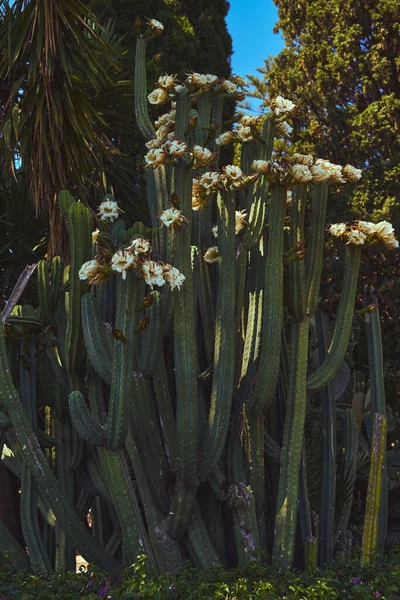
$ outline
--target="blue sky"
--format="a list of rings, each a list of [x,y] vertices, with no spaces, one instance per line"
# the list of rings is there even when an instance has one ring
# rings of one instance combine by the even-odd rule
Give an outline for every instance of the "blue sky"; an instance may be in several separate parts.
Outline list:
[[[233,42],[232,69],[233,73],[241,75],[252,74],[257,74],[256,69],[264,65],[263,59],[270,55],[275,55],[285,46],[280,34],[273,34],[272,30],[278,19],[276,7],[272,0],[230,0],[230,8],[226,19],[229,32]]]

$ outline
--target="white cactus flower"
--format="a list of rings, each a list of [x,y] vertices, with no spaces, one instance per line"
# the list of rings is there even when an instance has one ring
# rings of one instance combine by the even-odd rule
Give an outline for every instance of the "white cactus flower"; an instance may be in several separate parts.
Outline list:
[[[164,88],[169,89],[175,86],[176,76],[177,75],[163,75],[158,78],[158,84],[160,88]]]
[[[137,238],[133,240],[132,239],[131,245],[126,249],[131,252],[136,256],[138,256],[141,254],[147,254],[150,252],[151,248],[149,241],[144,238]]]
[[[122,273],[122,278],[126,279],[127,274],[127,270],[135,265],[135,258],[129,253],[123,250],[119,250],[112,256],[111,263],[111,268],[115,271]]]
[[[310,181],[313,177],[311,172],[309,168],[305,165],[300,164],[296,164],[291,167],[291,174],[294,180],[299,183],[306,183]]]
[[[335,223],[337,224],[332,224],[329,229],[329,233],[333,236],[336,237],[340,237],[344,236],[347,232],[347,227],[345,223]]]
[[[251,165],[251,168],[257,172],[257,173],[266,174],[268,173],[270,168],[270,164],[268,161],[262,160],[254,160]]]
[[[292,133],[293,129],[286,121],[283,121],[276,124],[276,131],[278,135],[283,137],[287,137]]]
[[[350,182],[356,182],[361,178],[362,174],[362,170],[356,168],[351,165],[347,164],[343,169],[343,174],[344,178]]]
[[[141,265],[141,269],[144,279],[151,289],[153,289],[153,286],[156,285],[160,287],[165,284],[165,280],[163,275],[164,267],[163,263],[157,263],[153,261],[144,261]]]
[[[155,19],[150,19],[148,22],[149,26],[153,29],[160,33],[164,30],[164,28],[163,24],[159,21]]]
[[[144,158],[146,165],[146,167],[150,167],[155,168],[161,164],[165,164],[167,156],[165,151],[161,148],[155,148],[148,151]]]
[[[99,263],[95,258],[84,263],[81,267],[78,274],[80,280],[87,280],[90,276],[95,274],[99,267]]]
[[[96,244],[98,240],[100,233],[100,231],[97,227],[92,233],[92,245]]]
[[[100,216],[100,220],[108,220],[112,222],[119,217],[120,212],[123,212],[119,208],[117,202],[110,200],[105,200],[99,205],[98,210],[98,215]]]
[[[162,88],[157,88],[151,92],[148,96],[148,102],[151,104],[156,105],[160,105],[164,103],[168,98],[168,93],[166,89]]]
[[[212,228],[212,234],[214,238],[218,238],[218,225],[214,225]]]
[[[223,146],[227,145],[232,142],[234,138],[234,134],[232,132],[228,131],[224,132],[217,137],[215,141],[218,146]]]
[[[164,265],[163,273],[164,279],[170,286],[171,290],[176,288],[180,289],[181,286],[184,282],[186,278],[179,270],[172,266],[167,264],[168,265]]]
[[[348,233],[348,244],[360,245],[364,245],[365,241],[367,237],[365,233],[356,228],[352,228]]]
[[[312,155],[305,155],[297,153],[294,153],[292,156],[293,162],[299,164],[303,164],[309,167],[313,165],[313,160],[314,160]]]
[[[243,173],[239,166],[233,165],[228,165],[224,167],[223,168],[226,177],[232,181],[236,181],[240,180],[243,176]]]
[[[180,227],[181,223],[186,220],[182,213],[182,211],[174,207],[170,207],[172,208],[167,209],[162,212],[160,216],[160,220],[165,226],[169,228]]]
[[[224,80],[221,85],[222,89],[228,94],[235,94],[238,90],[238,86],[233,82],[229,80]]]
[[[291,101],[282,97],[283,96],[279,95],[274,99],[272,100],[271,104],[271,108],[273,108],[274,114],[277,116],[283,113],[288,113],[295,109],[296,105]]]

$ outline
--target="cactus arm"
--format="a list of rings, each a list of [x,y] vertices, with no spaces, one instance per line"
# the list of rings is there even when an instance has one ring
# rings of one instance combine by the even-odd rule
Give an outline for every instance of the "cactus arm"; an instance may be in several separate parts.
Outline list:
[[[3,404],[11,420],[16,437],[24,453],[24,459],[31,470],[40,487],[47,490],[47,498],[59,523],[80,550],[90,560],[94,561],[108,571],[119,572],[120,564],[106,555],[104,551],[93,542],[91,535],[87,532],[69,503],[48,464],[33,430],[11,377],[7,357],[3,328],[0,329],[0,403]]]
[[[141,341],[140,354],[138,364],[138,368],[144,377],[151,377],[155,370],[159,355],[162,340],[161,335],[161,293],[156,291],[150,294],[153,299],[153,303],[146,314],[148,317],[150,322],[148,328],[141,332]]]
[[[374,311],[365,313],[365,319],[367,338],[370,381],[371,414],[377,413],[386,416],[385,395],[383,362],[382,341],[380,322],[380,313],[377,298],[374,289],[370,286],[366,286],[364,290],[364,306],[372,305],[377,307]],[[388,481],[386,459],[386,452],[385,454],[382,467],[382,494],[380,510],[380,517],[378,541],[379,550],[383,553],[384,551],[387,529],[388,499]]]
[[[345,450],[344,471],[344,478],[349,488],[349,501],[344,507],[335,532],[334,539],[334,543],[346,531],[350,516],[352,505],[357,468],[358,442],[358,428],[353,408],[343,410],[341,409],[336,409],[337,414],[343,418],[344,432],[344,437],[343,446]]]
[[[323,257],[325,220],[328,192],[328,187],[326,183],[313,185],[312,196],[311,221],[310,228],[311,233],[309,250],[306,265],[306,286],[307,314],[311,317],[314,313],[317,305],[319,301],[320,285]],[[357,272],[353,275],[357,280]]]
[[[105,431],[98,423],[91,413],[81,392],[77,391],[72,391],[69,396],[69,409],[71,419],[80,437],[88,443],[95,446],[103,446],[105,443]]]
[[[167,534],[175,540],[183,536],[189,522],[198,485],[198,448],[199,430],[197,375],[198,364],[194,315],[195,311],[193,295],[193,276],[191,262],[192,183],[192,176],[188,166],[182,161],[175,167],[175,191],[180,199],[182,210],[188,221],[181,229],[176,237],[175,258],[176,268],[187,277],[181,290],[174,297],[174,349],[175,365],[179,365],[180,376],[176,377],[177,399],[176,421],[177,425],[177,482],[167,521]],[[187,125],[190,106],[190,99],[186,96],[180,96],[177,103],[176,132],[179,139],[183,139]]]
[[[280,474],[276,516],[273,555],[273,562],[287,568],[291,567],[294,551],[294,542],[297,519],[297,505],[299,482],[299,471],[304,439],[304,427],[307,401],[306,382],[308,355],[308,345],[309,319],[301,322],[292,321],[292,329],[291,338],[289,388],[280,467]]]
[[[146,74],[145,59],[147,44],[146,38],[138,37],[136,44],[135,69],[134,76],[134,101],[136,121],[138,125],[139,129],[143,136],[147,139],[154,137],[156,133],[149,116],[147,100],[147,87]]]
[[[200,252],[198,250],[198,271],[199,275],[198,288],[199,310],[203,331],[203,338],[208,365],[212,363],[214,347],[215,318],[209,269]]]
[[[140,285],[136,280],[134,274],[129,273],[125,281],[120,277],[117,286],[117,295],[116,328],[126,336],[126,340],[114,339],[113,344],[112,376],[106,433],[106,445],[111,450],[117,450],[121,448],[128,430],[128,418],[127,403],[131,393],[133,375],[132,370],[135,340],[135,327],[138,313],[131,309],[139,304]]]
[[[97,299],[93,294],[87,293],[82,296],[81,304],[82,318],[82,326],[85,345],[91,363],[96,371],[105,382],[110,384],[112,376],[112,349],[111,338],[100,319],[100,312]]]
[[[202,569],[212,568],[219,564],[219,559],[203,519],[200,509],[198,501],[196,500],[194,505],[192,514],[183,540],[195,566]]]
[[[51,573],[52,569],[51,564],[44,545],[37,516],[38,498],[37,482],[33,478],[28,465],[24,462],[22,466],[21,483],[21,500],[20,509],[22,532],[29,551],[29,557],[33,571],[45,574]]]
[[[322,473],[319,542],[319,558],[320,566],[324,566],[333,559],[333,541],[335,510],[336,482],[336,409],[331,384],[328,384],[321,392],[322,413],[321,418]],[[317,308],[315,315],[315,322],[318,344],[319,364],[322,364],[325,359],[327,347],[328,336],[327,315]]]
[[[163,348],[161,347],[159,356],[153,376],[153,383],[159,418],[163,435],[165,451],[170,467],[175,470],[176,462],[176,427],[173,412],[172,402],[167,375]]]
[[[384,464],[386,449],[386,444],[387,422],[384,415],[375,413],[374,418],[373,437],[371,447],[371,461],[369,474],[365,516],[362,541],[362,546],[361,565],[365,566],[370,563],[374,553],[378,551],[378,543],[380,516],[382,495],[382,473]]]
[[[299,322],[304,319],[306,311],[306,293],[305,270],[304,259],[290,261],[289,268],[289,303],[291,311]],[[291,218],[290,239],[290,244],[291,248],[295,248],[298,244],[304,240],[304,221],[306,198],[306,185],[300,184],[293,187],[292,192]]]
[[[138,507],[135,490],[133,490],[131,481],[123,463],[123,459],[121,454],[104,449],[99,449],[99,458],[102,469],[106,477],[111,498],[111,500],[117,514],[119,522],[121,526],[124,551],[124,557],[126,556],[128,562],[127,566],[133,563],[137,557],[143,550],[141,539],[146,533]]]
[[[218,274],[218,292],[216,313],[215,330],[214,371],[211,399],[211,404],[203,460],[199,470],[200,478],[205,479],[218,463],[225,444],[231,410],[235,362],[234,358],[235,346],[235,207],[232,195],[227,193],[218,194],[218,245],[219,251]]]
[[[360,264],[361,252],[361,246],[349,245],[346,249],[344,281],[333,337],[324,362],[313,374],[308,377],[307,384],[308,391],[318,391],[329,383],[333,378],[339,369],[347,350],[351,329],[357,285],[357,278]]]
[[[267,197],[269,187],[267,181],[264,176],[260,176],[254,186],[254,194],[251,199],[251,203],[249,207],[250,211],[248,221],[248,225],[243,236],[243,246],[249,251],[259,239],[265,224],[265,220]],[[264,123],[262,135],[264,142],[259,158],[263,160],[270,160],[271,156],[276,127],[274,121],[270,119],[266,119]]]
[[[25,548],[22,548],[3,522],[0,522],[0,547],[3,555],[6,553],[10,553],[8,559],[10,563],[16,571],[23,570],[28,571],[30,566],[28,557]]]
[[[93,226],[93,220],[92,213],[82,203],[74,202],[69,208],[67,221],[70,240],[71,256],[69,274],[69,290],[67,300],[67,324],[65,345],[66,365],[72,379],[72,388],[79,389],[79,375],[82,370],[82,341],[81,314],[81,298],[86,286],[79,278],[78,273],[83,263],[91,258],[91,234]]]
[[[227,502],[233,513],[234,528],[234,532],[239,563],[239,567],[244,567],[249,562],[255,560],[256,554],[260,547],[259,543],[255,501],[251,488],[243,483],[239,483],[231,485],[227,497]]]
[[[72,204],[74,204],[76,201],[70,193],[66,190],[63,190],[59,192],[57,200],[58,201],[58,205],[65,219],[67,219],[69,210]]]
[[[269,227],[268,246],[266,260],[263,299],[263,315],[260,360],[257,375],[252,392],[248,402],[248,412],[257,417],[267,409],[272,400],[275,390],[279,373],[280,353],[283,318],[283,261],[284,221],[286,213],[286,188],[282,186],[273,186],[271,192],[271,199],[269,217]]]

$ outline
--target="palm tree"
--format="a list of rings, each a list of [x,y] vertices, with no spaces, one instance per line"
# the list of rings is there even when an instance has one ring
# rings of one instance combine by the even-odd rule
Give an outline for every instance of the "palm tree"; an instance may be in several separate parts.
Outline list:
[[[15,0],[12,4],[2,0],[0,17],[0,50],[3,59],[0,68],[2,87],[0,92],[1,114],[0,132],[1,150],[10,171],[15,174],[15,156],[17,151],[23,159],[29,184],[29,197],[37,215],[46,211],[50,225],[48,256],[64,253],[66,237],[60,214],[55,204],[57,193],[67,187],[78,195],[82,201],[90,205],[93,188],[118,183],[129,198],[140,202],[140,187],[136,177],[128,172],[125,159],[118,151],[113,131],[121,118],[129,118],[129,108],[133,103],[132,82],[123,76],[120,58],[122,49],[110,25],[102,29],[87,6],[76,0]]]

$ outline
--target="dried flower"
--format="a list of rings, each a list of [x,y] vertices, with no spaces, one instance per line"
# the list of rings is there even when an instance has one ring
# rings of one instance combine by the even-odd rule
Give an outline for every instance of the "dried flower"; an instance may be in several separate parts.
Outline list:
[[[230,77],[231,81],[233,81],[237,86],[242,87],[246,86],[246,81],[240,76],[238,75],[234,75]]]
[[[207,250],[203,257],[205,261],[209,263],[213,263],[217,261],[219,256],[218,252],[218,248],[219,247],[215,246],[207,249]]]

